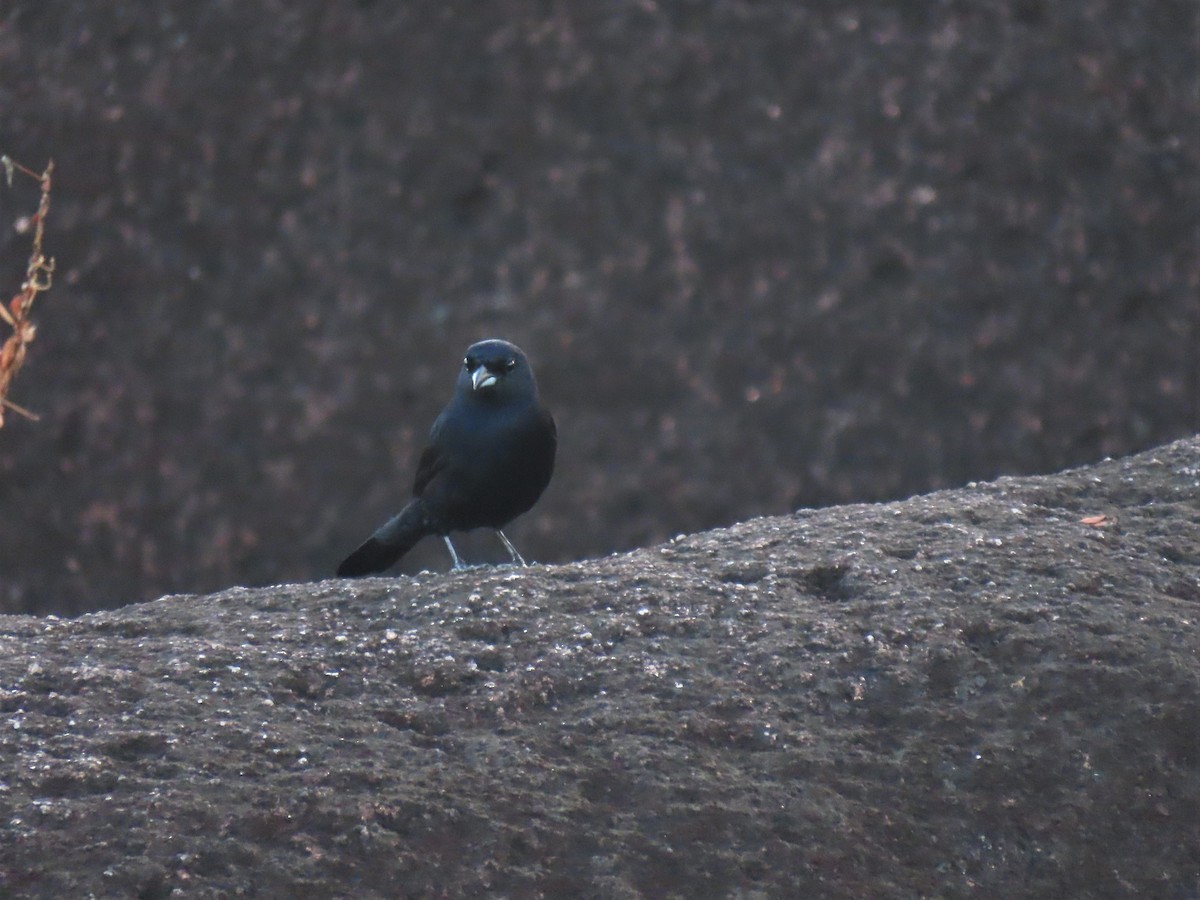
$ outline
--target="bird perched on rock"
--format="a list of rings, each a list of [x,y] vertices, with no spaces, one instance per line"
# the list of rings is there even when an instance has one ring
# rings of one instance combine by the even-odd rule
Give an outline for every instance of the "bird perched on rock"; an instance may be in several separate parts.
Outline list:
[[[495,530],[516,564],[527,564],[500,529],[533,506],[547,486],[553,471],[557,442],[555,421],[538,397],[535,379],[525,354],[515,345],[496,338],[473,344],[466,352],[453,397],[431,427],[428,445],[420,457],[411,501],[339,565],[336,575],[353,577],[381,572],[396,562],[426,535],[441,535],[449,550],[455,570],[464,566],[448,536],[450,532],[489,527]]]

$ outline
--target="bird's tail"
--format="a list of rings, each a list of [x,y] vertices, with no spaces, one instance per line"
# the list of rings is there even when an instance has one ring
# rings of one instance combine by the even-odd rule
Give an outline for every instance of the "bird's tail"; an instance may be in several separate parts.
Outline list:
[[[412,499],[402,511],[379,528],[359,547],[339,565],[336,573],[338,577],[355,577],[381,572],[395,563],[422,538],[436,532],[421,499]]]

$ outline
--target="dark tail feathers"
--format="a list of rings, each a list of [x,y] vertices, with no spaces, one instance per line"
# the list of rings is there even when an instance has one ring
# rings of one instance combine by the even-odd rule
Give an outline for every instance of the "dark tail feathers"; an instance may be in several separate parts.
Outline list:
[[[425,536],[435,533],[423,504],[418,498],[408,503],[400,513],[388,521],[339,565],[336,573],[338,577],[356,577],[382,572],[395,563]]]

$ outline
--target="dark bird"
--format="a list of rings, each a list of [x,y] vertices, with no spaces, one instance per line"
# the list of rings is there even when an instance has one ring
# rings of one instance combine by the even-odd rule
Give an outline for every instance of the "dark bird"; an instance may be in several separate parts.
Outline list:
[[[533,506],[549,482],[553,471],[557,442],[555,421],[539,399],[534,376],[524,352],[504,340],[492,339],[473,344],[466,352],[453,397],[431,427],[429,443],[419,460],[411,501],[338,566],[337,576],[352,577],[381,572],[395,563],[426,535],[441,535],[449,550],[455,570],[464,566],[449,537],[449,532],[488,527],[495,530],[516,564],[527,564],[500,529]]]

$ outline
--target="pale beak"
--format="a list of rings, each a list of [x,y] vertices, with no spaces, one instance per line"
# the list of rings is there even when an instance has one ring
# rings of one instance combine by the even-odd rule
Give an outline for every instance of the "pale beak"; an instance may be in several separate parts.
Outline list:
[[[483,388],[491,387],[497,383],[497,377],[488,370],[486,366],[481,365],[471,373],[471,378],[473,389],[477,391]]]

